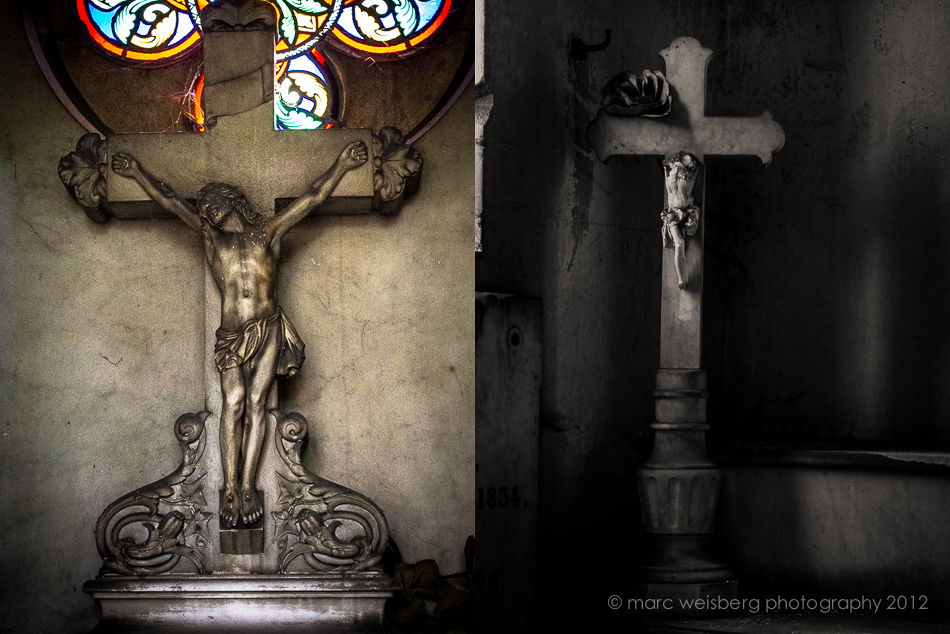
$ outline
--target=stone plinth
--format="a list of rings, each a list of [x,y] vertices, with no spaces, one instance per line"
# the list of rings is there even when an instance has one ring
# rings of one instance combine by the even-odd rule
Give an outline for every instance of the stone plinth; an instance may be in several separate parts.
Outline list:
[[[144,634],[226,632],[230,634],[251,634],[314,632],[379,632],[382,626],[384,603],[400,585],[392,578],[381,573],[366,572],[340,575],[166,575],[148,578],[121,576],[106,576],[86,583],[82,589],[98,600],[104,617],[92,634]]]
[[[651,426],[655,433],[653,450],[637,472],[643,524],[646,539],[644,560],[638,570],[638,579],[645,584],[641,596],[659,596],[668,591],[670,598],[716,596],[734,598],[737,586],[735,573],[708,550],[708,538],[713,533],[721,483],[721,472],[709,458],[706,447],[706,373],[701,370],[661,369],[657,372],[656,421]]]
[[[738,581],[734,579],[726,581],[699,583],[664,583],[652,582],[639,584],[636,589],[636,596],[644,601],[651,618],[678,617],[688,616],[693,617],[703,617],[724,616],[740,611],[742,605],[738,598]]]

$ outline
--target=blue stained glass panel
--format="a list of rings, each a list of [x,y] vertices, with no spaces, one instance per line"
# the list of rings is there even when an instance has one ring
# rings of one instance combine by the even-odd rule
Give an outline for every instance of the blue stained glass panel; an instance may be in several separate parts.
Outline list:
[[[334,32],[340,42],[348,47],[373,54],[396,54],[403,56],[416,50],[444,23],[451,7],[451,0],[360,0],[346,6],[337,24],[337,28]],[[420,38],[425,33],[423,39],[412,42],[413,38]]]
[[[318,53],[300,54],[290,59],[279,73],[277,81],[277,101],[275,111],[275,122],[277,129],[316,129],[329,127],[335,124],[331,114],[336,97],[328,70],[317,58]]]
[[[184,12],[178,11],[178,22],[175,34],[170,41],[169,46],[173,46],[185,40],[195,28],[195,26],[189,14]]]
[[[112,20],[119,7],[109,12],[102,11],[92,5],[88,5],[89,15],[102,33],[107,35],[114,40],[114,34],[112,28]]]

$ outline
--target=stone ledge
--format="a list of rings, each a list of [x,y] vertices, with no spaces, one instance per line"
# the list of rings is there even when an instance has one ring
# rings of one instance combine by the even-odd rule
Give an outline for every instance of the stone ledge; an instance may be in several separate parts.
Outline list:
[[[876,470],[897,470],[950,472],[950,452],[897,450],[822,449],[795,448],[778,446],[766,447],[722,447],[710,446],[709,451],[714,461],[721,465],[738,466],[841,468]]]
[[[378,632],[382,629],[384,604],[400,586],[392,577],[379,573],[356,573],[345,575],[286,574],[282,575],[167,575],[148,577],[106,576],[87,582],[82,589],[99,600],[104,618],[93,634],[145,633],[149,634],[223,632],[238,634],[254,632],[264,633],[329,632]]]

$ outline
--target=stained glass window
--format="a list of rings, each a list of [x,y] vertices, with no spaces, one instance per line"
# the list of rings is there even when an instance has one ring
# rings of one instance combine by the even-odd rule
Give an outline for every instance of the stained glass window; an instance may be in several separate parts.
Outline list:
[[[421,46],[436,33],[447,17],[451,8],[451,0],[352,0],[341,15],[333,33],[336,43],[352,50],[370,54],[413,53],[420,50]]]
[[[196,15],[189,12],[183,2],[171,0],[78,0],[77,6],[80,18],[97,44],[108,53],[131,60],[150,62],[166,60],[191,51],[197,44],[200,38],[200,32],[195,22]],[[207,6],[207,0],[189,3]]]
[[[275,108],[275,126],[279,129],[313,129],[332,126],[338,123],[344,87],[328,57],[330,49],[369,63],[403,60],[429,49],[438,39],[453,9],[453,0],[267,0],[276,8],[278,29]],[[210,0],[75,0],[79,17],[89,35],[103,53],[125,63],[146,66],[164,65],[188,55],[198,47],[201,38],[200,12]],[[186,113],[201,127],[203,119],[200,109],[201,75],[193,83],[191,106]],[[455,5],[464,4],[463,0],[455,0]]]
[[[276,68],[277,82],[275,105],[275,120],[277,129],[315,129],[334,126],[336,120],[332,117],[337,111],[336,102],[338,93],[335,87],[335,78],[329,70],[326,60],[318,51],[312,50],[278,63]]]

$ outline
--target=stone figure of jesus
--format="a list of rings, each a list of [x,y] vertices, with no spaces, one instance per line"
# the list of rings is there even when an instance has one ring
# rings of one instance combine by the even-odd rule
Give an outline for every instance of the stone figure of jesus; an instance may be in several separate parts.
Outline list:
[[[661,218],[664,224],[663,231],[663,246],[674,249],[674,266],[678,281],[679,289],[689,290],[689,279],[682,269],[685,262],[685,235],[693,235],[698,231],[700,209],[694,203],[693,190],[698,173],[699,163],[693,156],[685,152],[679,152],[675,157],[665,160],[663,164],[667,194],[667,206],[661,213]]]
[[[276,375],[293,376],[304,360],[303,343],[276,301],[277,265],[280,240],[289,230],[329,197],[344,175],[367,161],[368,151],[364,142],[355,142],[346,146],[330,169],[314,181],[307,191],[278,213],[265,218],[237,187],[214,182],[201,188],[195,206],[141,167],[134,157],[125,153],[116,153],[111,161],[114,173],[133,179],[162,207],[202,235],[208,264],[221,296],[221,327],[216,331],[215,360],[220,376],[223,403],[219,433],[224,481],[224,492],[220,513],[223,523],[229,527],[257,522],[263,516],[263,503],[256,489],[256,476],[265,433],[265,403]]]

